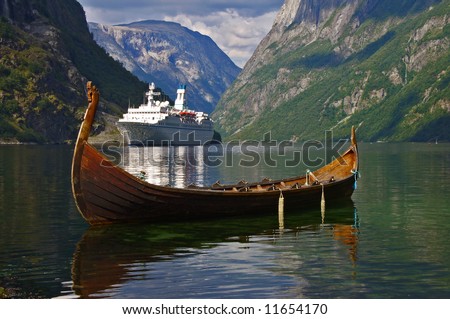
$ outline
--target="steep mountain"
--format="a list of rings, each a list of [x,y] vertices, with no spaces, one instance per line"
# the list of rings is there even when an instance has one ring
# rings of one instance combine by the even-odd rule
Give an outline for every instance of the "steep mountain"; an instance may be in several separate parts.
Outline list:
[[[359,138],[368,141],[407,141],[450,140],[450,49],[450,0],[286,0],[275,20],[272,29],[260,44],[233,85],[225,92],[213,115],[219,130],[227,139],[240,138],[261,139],[265,132],[271,131],[274,139],[322,139],[326,130],[333,130],[335,137],[347,137],[351,124],[359,127]]]
[[[0,140],[7,141],[61,143],[75,139],[86,106],[85,87],[87,80],[92,80],[100,88],[102,100],[97,129],[102,130],[110,114],[119,114],[127,107],[129,98],[137,97],[135,103],[141,102],[141,97],[146,85],[126,70],[117,62],[107,55],[105,51],[96,44],[89,32],[84,11],[80,4],[74,0],[0,0]]]
[[[222,94],[226,89],[236,78],[240,70],[220,48],[208,37],[188,29],[176,23],[160,21],[141,21],[125,25],[112,26],[93,23],[89,23],[89,28],[98,44],[104,48],[114,59],[121,62],[125,68],[145,82],[154,82],[175,98],[176,90],[179,84],[188,84],[187,98],[189,105],[198,110],[209,112],[213,110]]]

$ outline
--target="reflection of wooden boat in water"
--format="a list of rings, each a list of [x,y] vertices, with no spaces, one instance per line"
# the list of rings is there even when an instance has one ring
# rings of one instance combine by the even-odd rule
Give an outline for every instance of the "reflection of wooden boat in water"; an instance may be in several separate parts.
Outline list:
[[[214,294],[201,280],[190,280],[203,271],[195,268],[195,261],[204,259],[207,254],[212,261],[224,254],[236,253],[238,257],[242,246],[254,252],[249,255],[266,256],[258,259],[247,258],[243,270],[259,276],[262,268],[268,276],[292,276],[293,282],[304,283],[304,273],[298,270],[298,265],[288,263],[294,259],[305,259],[311,254],[318,254],[317,242],[304,242],[310,236],[316,238],[321,236],[325,243],[325,254],[329,254],[329,247],[337,247],[335,258],[345,265],[355,265],[358,240],[358,227],[352,201],[346,201],[330,209],[325,221],[321,223],[318,210],[309,210],[302,214],[293,214],[287,218],[287,228],[282,231],[278,230],[276,220],[273,215],[226,218],[216,223],[201,221],[185,223],[180,222],[145,224],[119,224],[88,228],[78,243],[73,257],[72,270],[73,293],[82,298],[106,298],[114,296],[121,297],[128,293],[127,298],[181,298],[198,298],[198,292]],[[210,288],[220,287],[220,277],[227,277],[220,269],[220,265],[214,262],[208,270]],[[180,279],[177,289],[160,287],[159,291],[152,289],[161,285],[161,280],[173,281],[172,275]],[[232,273],[236,271],[232,263],[237,261],[230,256],[225,267]],[[226,288],[217,288],[224,296],[234,289],[239,289],[236,284]],[[290,256],[289,260],[278,259],[278,254]],[[199,261],[202,269],[209,266]],[[145,293],[141,290],[143,286],[148,287]],[[273,267],[266,266],[273,262]],[[284,265],[279,266],[278,261]]]
[[[234,185],[223,185],[216,183],[210,187],[197,187],[177,188],[150,184],[137,177],[130,174],[115,165],[88,143],[89,137],[99,98],[98,90],[89,82],[88,87],[89,105],[83,122],[81,126],[74,153],[72,167],[72,187],[77,207],[84,218],[91,224],[102,224],[116,222],[146,220],[151,221],[165,219],[177,220],[181,219],[208,218],[230,215],[259,214],[268,211],[277,211],[281,197],[283,197],[285,210],[297,210],[306,206],[319,205],[323,193],[327,203],[351,197],[358,174],[358,155],[355,130],[352,129],[351,145],[341,156],[320,169],[302,176],[278,180],[266,180],[256,183],[241,182]]]

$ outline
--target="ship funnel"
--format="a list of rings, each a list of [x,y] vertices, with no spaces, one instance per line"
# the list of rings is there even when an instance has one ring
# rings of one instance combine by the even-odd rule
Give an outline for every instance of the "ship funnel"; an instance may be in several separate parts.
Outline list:
[[[174,108],[177,110],[183,110],[185,107],[186,98],[185,97],[186,89],[186,85],[180,85],[177,91],[177,97],[175,101]]]

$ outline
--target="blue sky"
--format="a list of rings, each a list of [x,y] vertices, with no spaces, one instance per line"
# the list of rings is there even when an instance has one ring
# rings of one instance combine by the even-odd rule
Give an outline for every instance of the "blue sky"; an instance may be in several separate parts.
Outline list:
[[[215,0],[211,1],[201,0],[126,0],[78,0],[85,10],[88,21],[106,24],[121,24],[144,20],[160,20],[177,22],[195,31],[210,36],[237,65],[242,67],[252,54],[256,47],[265,35],[269,32],[276,14],[280,9],[285,0],[260,0],[256,1],[228,0]]]

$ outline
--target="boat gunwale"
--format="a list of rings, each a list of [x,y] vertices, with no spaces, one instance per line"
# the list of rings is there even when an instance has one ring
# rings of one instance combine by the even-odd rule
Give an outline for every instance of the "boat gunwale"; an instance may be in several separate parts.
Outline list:
[[[280,193],[281,190],[284,193],[294,193],[299,191],[303,192],[308,189],[314,189],[321,188],[323,186],[327,188],[331,185],[339,184],[353,177],[353,173],[350,172],[348,176],[331,182],[319,182],[318,184],[302,185],[298,188],[279,188],[271,190],[266,189],[247,191],[239,191],[240,188],[249,187],[266,186],[277,185],[283,182],[293,182],[293,181],[305,179],[306,175],[297,176],[274,180],[264,183],[252,182],[245,184],[232,184],[222,185],[219,187],[196,186],[191,188],[187,187],[181,188],[176,187],[159,185],[147,182],[136,176],[110,161],[107,157],[86,141],[84,147],[88,146],[99,156],[102,158],[101,166],[103,167],[105,171],[114,170],[119,171],[120,175],[124,175],[128,178],[122,180],[132,187],[135,186],[127,183],[127,179],[131,178],[145,188],[153,188],[153,189],[165,192],[193,194],[207,193],[222,194],[227,194],[235,196],[243,196],[272,193]],[[352,145],[347,151],[338,158],[334,160],[338,161],[350,152],[354,152],[354,148]],[[334,161],[319,168],[320,169],[326,169],[327,166],[332,165]],[[233,190],[234,187],[238,190]],[[318,170],[312,172],[313,174]]]

